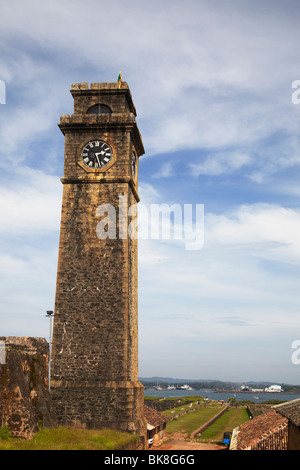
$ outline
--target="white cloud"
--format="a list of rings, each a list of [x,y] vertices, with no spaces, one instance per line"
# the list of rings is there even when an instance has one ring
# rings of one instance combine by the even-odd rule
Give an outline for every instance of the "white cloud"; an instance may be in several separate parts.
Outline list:
[[[5,234],[14,234],[21,237],[27,234],[38,234],[47,233],[59,230],[62,191],[60,182],[58,178],[46,174],[41,171],[23,167],[19,167],[14,174],[12,180],[6,180],[5,184],[0,188],[0,233]]]
[[[206,158],[206,160],[202,163],[190,164],[191,171],[194,176],[206,175],[211,176],[217,176],[222,174],[231,173],[237,170],[239,170],[246,165],[248,165],[252,162],[252,158],[247,154],[239,152],[234,151],[230,153],[215,153]]]
[[[167,178],[173,175],[174,175],[174,171],[173,166],[171,162],[167,162],[163,164],[162,164],[160,168],[153,176],[155,178]]]
[[[292,378],[295,373],[291,366],[291,341],[299,337],[299,318],[300,304],[298,292],[298,277],[293,268],[293,263],[299,264],[300,259],[297,238],[299,231],[299,212],[273,207],[254,207],[246,209],[242,207],[225,217],[213,216],[209,220],[205,238],[207,242],[200,252],[188,252],[171,241],[167,244],[148,240],[148,254],[155,258],[156,264],[147,262],[140,256],[139,299],[140,325],[140,352],[143,375],[152,370],[151,364],[155,363],[161,375],[172,375],[171,371],[182,377],[208,378],[215,377],[227,380],[229,375],[234,380],[249,380],[250,375],[253,379],[296,381]],[[143,256],[144,244],[140,242],[140,250]],[[274,221],[276,230],[272,231]]]
[[[229,214],[226,218],[210,214],[206,224],[205,247],[199,252],[185,252],[182,247],[177,246],[170,241],[167,246],[152,241],[152,252],[159,264],[155,266],[145,265],[141,259],[141,275],[143,311],[158,319],[163,314],[167,315],[169,321],[177,324],[180,331],[191,330],[188,336],[202,334],[211,339],[223,341],[226,334],[229,343],[240,337],[250,338],[254,335],[259,343],[267,327],[270,336],[293,331],[293,325],[297,325],[300,306],[298,291],[298,282],[294,275],[293,264],[299,265],[300,259],[299,244],[297,238],[300,223],[299,212],[273,207],[257,207],[245,208],[241,207],[235,214]],[[150,296],[155,291],[159,304]],[[164,258],[159,259],[159,253],[164,253]],[[154,314],[153,304],[158,305]],[[283,315],[283,311],[288,313],[288,317]],[[176,311],[179,315],[176,323]]]
[[[251,205],[242,205],[229,215],[223,215],[207,214],[205,226],[206,228],[206,240],[209,245],[228,245],[239,249],[242,245],[245,250],[252,250],[252,254],[257,254],[262,257],[271,259],[285,263],[300,264],[300,243],[298,235],[300,231],[300,209],[294,209],[286,208],[271,204],[253,204]]]
[[[47,309],[53,309],[55,292],[56,271],[57,267],[62,185],[57,177],[47,175],[43,171],[21,166],[17,166],[11,175],[3,180],[0,190],[0,238],[1,242],[0,257],[0,277],[1,281],[0,292],[1,301],[0,312],[1,334],[7,335],[48,336],[48,325],[45,320],[45,313]]]
[[[27,244],[24,239],[22,242],[14,240],[17,245],[14,250],[10,250],[6,254],[7,245],[2,241],[1,245],[0,260],[0,277],[1,281],[0,294],[1,298],[0,315],[1,335],[24,336],[37,336],[48,337],[49,327],[48,323],[45,319],[46,310],[53,309],[54,305],[55,291],[56,269],[58,254],[57,248],[58,238],[52,239],[47,237],[45,240],[45,245],[41,248]]]

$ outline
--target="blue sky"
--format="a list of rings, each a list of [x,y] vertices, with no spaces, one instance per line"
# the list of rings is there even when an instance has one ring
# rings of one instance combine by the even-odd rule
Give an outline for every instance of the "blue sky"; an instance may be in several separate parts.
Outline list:
[[[62,187],[64,139],[57,126],[61,114],[72,113],[71,83],[77,82],[116,81],[120,69],[131,90],[138,114],[137,118],[146,151],[140,161],[139,192],[143,204],[205,204],[205,241],[202,250],[188,251],[176,240],[139,240],[139,376],[169,376],[194,379],[249,380],[300,383],[300,366],[292,363],[292,343],[300,337],[299,313],[300,223],[300,147],[299,143],[300,105],[292,102],[292,82],[300,79],[299,24],[300,4],[296,1],[219,0],[151,1],[54,0],[50,2],[10,0],[1,6],[0,59],[0,79],[6,84],[6,104],[0,104],[0,315],[1,335],[48,336],[48,320],[43,315],[54,303]]]

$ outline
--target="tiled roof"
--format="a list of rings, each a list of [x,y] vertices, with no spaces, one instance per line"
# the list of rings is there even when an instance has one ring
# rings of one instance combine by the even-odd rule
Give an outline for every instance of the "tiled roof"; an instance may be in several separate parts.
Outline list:
[[[252,418],[260,415],[261,414],[269,411],[272,410],[272,405],[267,404],[269,405],[258,403],[260,404],[254,403],[256,404],[248,404],[247,409]]]
[[[159,426],[165,423],[169,420],[167,416],[164,415],[156,410],[144,405],[144,415],[146,419],[147,423],[155,427]]]
[[[287,434],[287,426],[288,422],[287,419],[281,416],[277,413],[275,411],[271,410],[256,417],[251,420],[244,423],[237,428],[236,449],[241,450],[248,448],[267,438],[271,435],[280,430],[284,430]]]
[[[300,427],[300,399],[294,399],[296,400],[288,401],[288,402],[273,406],[273,409],[279,413],[293,423],[295,426]]]

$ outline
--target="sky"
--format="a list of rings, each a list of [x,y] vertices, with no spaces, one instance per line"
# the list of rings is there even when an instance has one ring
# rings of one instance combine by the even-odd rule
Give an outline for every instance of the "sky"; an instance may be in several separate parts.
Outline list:
[[[177,204],[192,207],[195,222],[196,206],[204,207],[204,220],[201,228],[204,241],[197,249],[189,250],[184,240],[145,237],[139,240],[139,373],[141,377],[162,376],[191,379],[214,379],[244,382],[252,380],[300,384],[300,185],[300,91],[299,17],[300,3],[296,0],[151,0],[103,1],[53,0],[49,2],[33,0],[11,0],[1,4],[0,60],[0,336],[49,336],[49,320],[44,316],[54,305],[62,191],[64,138],[57,125],[62,114],[73,114],[73,100],[69,90],[73,82],[116,82],[120,70],[131,91],[137,111],[137,121],[146,151],[139,164],[139,193],[142,205],[149,209],[155,204]]]

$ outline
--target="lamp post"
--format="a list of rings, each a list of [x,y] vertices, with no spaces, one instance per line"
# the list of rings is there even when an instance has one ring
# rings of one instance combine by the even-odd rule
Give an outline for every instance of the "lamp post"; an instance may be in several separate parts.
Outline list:
[[[48,382],[49,392],[50,390],[51,372],[51,361],[52,343],[52,320],[54,313],[53,311],[47,311],[46,318],[47,316],[50,320],[50,327],[49,352],[48,371]]]

